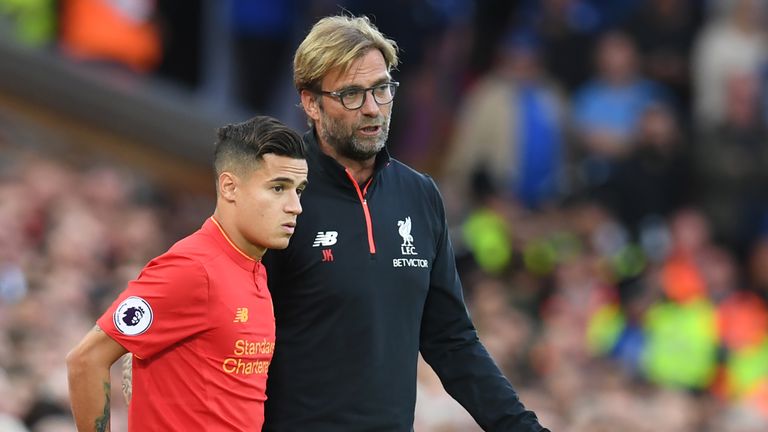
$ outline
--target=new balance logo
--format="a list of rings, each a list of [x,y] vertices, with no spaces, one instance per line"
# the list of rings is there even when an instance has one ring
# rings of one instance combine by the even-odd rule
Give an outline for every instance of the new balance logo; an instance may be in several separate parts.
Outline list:
[[[241,307],[237,308],[233,322],[240,323],[244,323],[248,321],[248,308],[246,307]]]
[[[318,232],[313,244],[313,247],[326,246],[331,246],[337,243],[338,232],[334,231],[330,231],[324,232]]]

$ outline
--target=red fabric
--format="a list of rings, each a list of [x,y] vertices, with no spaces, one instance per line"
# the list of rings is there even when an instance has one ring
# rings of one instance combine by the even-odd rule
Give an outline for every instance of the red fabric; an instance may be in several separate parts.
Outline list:
[[[129,414],[129,431],[259,431],[263,422],[263,410],[268,366],[274,349],[275,324],[271,298],[266,286],[266,272],[261,263],[249,259],[231,244],[210,218],[199,231],[176,244],[165,254],[150,262],[98,321],[98,325],[119,343],[134,354],[133,369],[133,393]],[[126,304],[142,305],[143,313],[138,325],[130,326],[130,317],[126,317]],[[140,327],[145,330],[141,334],[129,335]]]
[[[718,308],[718,321],[721,338],[727,347],[734,350],[756,346],[763,342],[768,332],[768,309],[760,298],[755,294],[747,292],[738,292],[728,297]]]
[[[692,260],[683,255],[679,255],[670,259],[664,264],[661,275],[663,292],[673,301],[682,303],[702,297],[706,295],[706,285],[701,274]]]
[[[155,24],[150,20],[137,20],[130,17],[111,1],[103,0],[67,0],[62,4],[61,21],[61,42],[67,52],[77,57],[96,60],[111,60],[122,63],[138,71],[147,71],[153,69],[160,61],[162,53],[160,34]]]

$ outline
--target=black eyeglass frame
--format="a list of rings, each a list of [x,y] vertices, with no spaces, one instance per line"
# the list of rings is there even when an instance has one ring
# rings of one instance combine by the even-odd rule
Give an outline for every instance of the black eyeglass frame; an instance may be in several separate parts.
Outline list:
[[[390,81],[366,88],[353,88],[336,91],[326,91],[317,89],[313,92],[323,95],[332,96],[338,100],[345,109],[352,111],[360,109],[365,104],[368,92],[370,92],[375,102],[380,106],[389,104],[393,102],[396,91],[400,83],[396,81]],[[355,93],[358,92],[362,92],[363,96],[359,105],[359,106],[352,108],[347,106],[344,102],[344,96],[350,93]],[[374,91],[375,90],[385,86],[390,87],[391,95],[391,99],[386,102],[380,103]]]

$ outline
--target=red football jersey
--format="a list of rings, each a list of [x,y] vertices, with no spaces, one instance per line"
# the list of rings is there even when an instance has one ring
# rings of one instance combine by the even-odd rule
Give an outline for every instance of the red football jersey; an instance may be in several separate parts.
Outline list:
[[[275,323],[271,297],[266,284],[266,273],[262,264],[248,257],[229,240],[214,219],[210,217],[200,230],[175,244],[169,251],[151,261],[97,322],[104,331],[133,354],[133,393],[129,411],[129,431],[261,431],[267,374],[274,349]]]

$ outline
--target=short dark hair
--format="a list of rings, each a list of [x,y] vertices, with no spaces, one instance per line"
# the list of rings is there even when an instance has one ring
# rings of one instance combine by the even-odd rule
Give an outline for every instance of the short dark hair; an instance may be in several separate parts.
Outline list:
[[[217,140],[214,153],[214,168],[217,179],[223,171],[231,171],[241,175],[244,170],[255,168],[265,155],[270,153],[280,156],[285,156],[297,159],[306,159],[306,148],[299,134],[275,118],[268,116],[258,116],[240,123],[223,126],[217,130]]]

